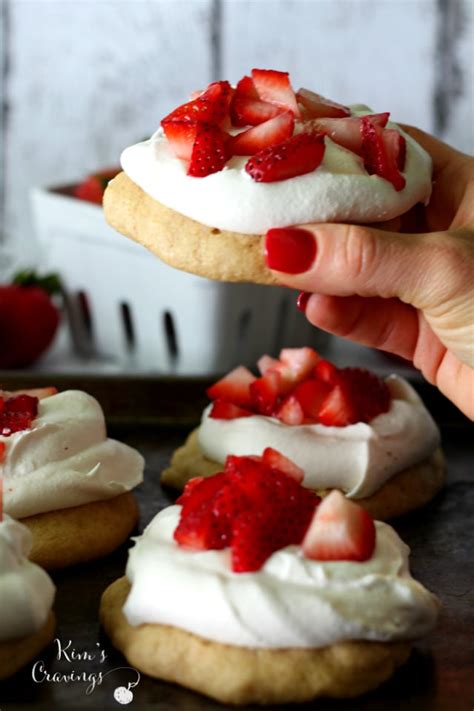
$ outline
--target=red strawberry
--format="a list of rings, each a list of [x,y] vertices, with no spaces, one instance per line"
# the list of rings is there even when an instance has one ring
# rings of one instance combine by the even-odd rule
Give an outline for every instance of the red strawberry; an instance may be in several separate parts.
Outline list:
[[[214,400],[218,399],[238,405],[243,406],[250,406],[252,401],[249,386],[257,379],[249,370],[243,366],[239,366],[207,389],[206,393],[210,399]]]
[[[318,417],[322,404],[328,395],[332,388],[329,384],[317,379],[309,379],[298,384],[292,394],[298,401],[301,406],[305,416],[315,421],[318,421]]]
[[[350,397],[346,389],[337,384],[330,392],[322,404],[318,414],[318,418],[319,422],[327,426],[343,427],[358,421],[358,415],[355,406]]]
[[[304,471],[292,461],[273,448],[268,447],[263,451],[262,462],[272,469],[282,472],[289,476],[299,483],[301,484],[304,479]]]
[[[400,191],[405,187],[406,182],[404,177],[400,172],[398,165],[401,161],[401,154],[405,151],[401,147],[401,142],[397,143],[394,142],[391,134],[389,134],[389,138],[386,143],[383,136],[384,130],[372,122],[369,117],[363,117],[362,122],[362,153],[366,170],[371,174],[376,174],[390,182],[394,185],[395,190]]]
[[[253,82],[260,98],[261,99],[281,107],[292,112],[295,117],[300,117],[300,110],[297,103],[295,95],[290,83],[288,73],[274,70],[252,69],[252,76]]]
[[[320,358],[318,354],[313,348],[306,347],[300,348],[285,348],[280,351],[280,360],[284,365],[288,367],[295,382],[299,382],[308,377],[313,370]]]
[[[281,374],[275,370],[270,369],[261,377],[255,380],[250,386],[250,391],[253,409],[260,414],[269,416],[273,414],[281,391]]]
[[[25,273],[16,276],[14,284],[0,286],[0,368],[20,368],[28,366],[40,357],[50,345],[56,333],[60,317],[59,311],[49,295],[60,289],[59,280],[54,276],[38,279],[31,273]]]
[[[183,121],[170,121],[163,124],[163,128],[164,132],[175,155],[179,158],[186,161],[190,161],[192,156],[193,148],[196,138],[199,124],[197,122]]]
[[[352,368],[338,369],[334,380],[335,386],[324,401],[318,415],[320,423],[330,426],[344,426],[358,422],[368,422],[378,415],[388,411],[391,402],[390,393],[386,384],[374,374],[364,369]]]
[[[361,154],[363,142],[362,131],[362,118],[358,117],[350,117],[341,119],[327,118],[323,118],[310,121],[304,125],[304,131],[314,131],[328,136],[335,143],[357,154]],[[376,126],[384,127],[388,121],[389,113],[382,113],[369,116],[371,120]]]
[[[372,556],[375,546],[376,534],[374,521],[364,509],[347,499],[341,492],[334,490],[322,501],[316,510],[302,545],[305,556],[309,559],[331,561],[338,560],[361,561],[368,560]]]
[[[207,477],[196,477],[188,481],[181,496],[177,499],[176,503],[182,506],[186,511],[197,510],[203,505],[212,503],[216,494],[222,486],[225,480],[225,476],[222,472],[213,476]]]
[[[0,391],[0,397],[15,397],[19,395],[27,395],[37,399],[41,400],[54,395],[58,393],[58,389],[53,386],[48,386],[41,388],[36,388],[20,390],[12,391]]]
[[[232,125],[238,127],[249,126],[255,126],[271,119],[284,112],[284,109],[267,102],[236,94],[233,98],[230,108],[230,114]]]
[[[382,137],[387,155],[393,155],[397,166],[398,170],[403,171],[405,167],[406,157],[406,139],[397,130],[391,129],[387,129],[383,131]]]
[[[314,375],[320,380],[326,383],[334,384],[337,371],[337,367],[325,359],[320,359],[316,365],[314,371]]]
[[[216,126],[203,124],[199,124],[195,140],[187,173],[192,176],[197,177],[203,177],[222,170],[229,156],[227,149],[227,135]]]
[[[253,99],[259,99],[258,93],[252,80],[249,76],[244,76],[238,83],[236,87],[235,94],[239,96],[242,96]]]
[[[261,374],[264,375],[268,369],[273,368],[279,364],[278,360],[266,354],[262,355],[256,364]]]
[[[276,413],[277,418],[288,425],[302,425],[304,418],[304,412],[298,400],[293,395],[289,395],[279,407]]]
[[[325,147],[323,135],[308,133],[302,133],[288,139],[280,144],[260,151],[247,161],[245,169],[256,182],[273,182],[286,179],[311,172],[319,166],[323,158]]]
[[[104,170],[87,177],[78,185],[74,189],[73,193],[75,197],[90,202],[98,204],[102,204],[103,196],[105,189],[112,178],[113,178],[120,172],[120,168],[117,167]]]
[[[323,117],[329,117],[338,118],[350,116],[350,111],[347,107],[343,106],[307,89],[302,88],[296,94],[297,102],[303,106],[303,118],[307,119]]]
[[[33,421],[37,416],[38,410],[38,398],[22,394],[6,399],[0,398],[1,407],[0,408],[0,435],[5,436],[9,436],[14,433],[20,431],[30,428]]]
[[[244,417],[252,416],[254,413],[246,409],[244,409],[232,403],[221,400],[215,400],[214,402],[209,416],[214,419],[224,419],[229,420]]]
[[[294,118],[292,112],[284,112],[274,118],[262,123],[232,137],[229,142],[229,149],[232,155],[252,155],[259,151],[272,145],[280,143],[288,138],[292,135],[294,127]]]
[[[177,108],[162,120],[161,125],[164,127],[167,122],[180,121],[199,122],[218,126],[223,122],[227,115],[233,91],[228,81],[224,81],[211,83],[204,92],[194,99]]]

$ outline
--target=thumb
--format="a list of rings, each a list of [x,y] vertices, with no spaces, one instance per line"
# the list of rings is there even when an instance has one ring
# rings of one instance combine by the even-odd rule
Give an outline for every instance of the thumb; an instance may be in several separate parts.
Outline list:
[[[298,228],[280,228],[268,230],[265,241],[265,257],[267,265],[284,284],[304,291],[337,296],[396,297],[419,308],[425,306],[426,298],[433,288],[434,274],[431,266],[436,264],[438,253],[438,244],[443,235],[431,234],[399,234],[365,226],[341,224],[313,224]]]

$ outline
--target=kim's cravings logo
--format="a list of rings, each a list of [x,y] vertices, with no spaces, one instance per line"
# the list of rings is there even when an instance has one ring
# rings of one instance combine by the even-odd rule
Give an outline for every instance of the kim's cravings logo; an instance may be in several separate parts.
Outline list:
[[[95,651],[77,650],[73,645],[73,641],[69,640],[65,643],[57,638],[53,641],[56,648],[55,659],[65,665],[66,669],[62,671],[49,671],[43,660],[36,661],[32,667],[32,678],[34,682],[39,684],[46,683],[62,684],[79,683],[87,684],[85,694],[90,696],[109,674],[121,671],[133,673],[133,680],[125,686],[119,686],[114,691],[114,699],[121,704],[129,704],[133,699],[133,694],[131,690],[137,686],[140,681],[140,673],[132,667],[118,667],[104,672],[102,668],[97,671],[77,670],[78,663],[93,663],[97,666],[103,665],[107,659],[107,655],[97,642]]]

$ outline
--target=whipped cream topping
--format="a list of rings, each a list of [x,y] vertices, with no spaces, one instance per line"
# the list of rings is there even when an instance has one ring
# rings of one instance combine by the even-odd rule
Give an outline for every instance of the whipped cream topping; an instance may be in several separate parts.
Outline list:
[[[326,149],[322,164],[313,172],[281,181],[269,183],[256,183],[244,169],[248,157],[233,157],[222,170],[202,178],[187,176],[185,163],[175,156],[161,128],[149,140],[124,149],[121,158],[122,167],[128,177],[153,198],[168,207],[203,224],[220,229],[249,234],[261,234],[271,228],[312,222],[345,221],[360,223],[384,221],[404,213],[418,202],[427,202],[431,193],[431,178],[432,164],[430,156],[396,124],[389,122],[386,127],[395,128],[406,137],[407,146],[405,173],[406,186],[398,193],[390,182],[376,175],[368,175],[361,158],[325,137]],[[360,116],[372,113],[365,105],[351,106],[353,116]]]
[[[390,641],[416,638],[428,632],[435,624],[439,607],[438,599],[411,577],[408,567],[409,549],[390,526],[376,521],[376,546],[372,558],[364,562],[319,562],[304,558],[300,546],[290,546],[273,553],[260,570],[254,573],[235,573],[231,570],[229,550],[196,552],[180,547],[172,537],[179,520],[181,506],[172,506],[158,513],[130,552],[126,573],[132,585],[123,612],[131,625],[150,623],[171,625],[221,643],[250,647],[281,648],[296,647],[317,648],[343,640],[369,640]]]
[[[85,392],[70,390],[39,400],[38,414],[30,429],[17,432],[7,437],[0,436],[6,448],[3,464],[4,494],[5,511],[15,518],[22,518],[44,512],[77,506],[95,501],[108,499],[130,490],[143,480],[144,459],[137,451],[120,442],[107,438],[104,415],[98,402]]]
[[[320,424],[289,426],[275,418],[258,415],[230,420],[216,419],[209,417],[211,405],[204,411],[198,437],[200,449],[207,458],[223,464],[228,455],[261,455],[267,446],[276,449],[299,465],[305,472],[304,485],[313,489],[340,488],[351,498],[362,498],[371,495],[396,473],[423,460],[433,453],[441,440],[438,428],[416,392],[405,380],[397,376],[390,376],[386,381],[391,393],[392,399],[389,411],[378,416],[368,423],[358,423],[344,427],[331,427]]]
[[[26,637],[37,632],[45,625],[51,609],[55,595],[55,587],[47,573],[38,566],[27,559],[31,548],[31,535],[29,530],[23,525],[6,516],[0,523],[0,642]]]

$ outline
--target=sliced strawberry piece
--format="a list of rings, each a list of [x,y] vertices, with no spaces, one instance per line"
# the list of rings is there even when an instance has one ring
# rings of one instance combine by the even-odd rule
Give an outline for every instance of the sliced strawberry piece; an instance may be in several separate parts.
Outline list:
[[[362,129],[362,118],[358,117],[350,117],[341,119],[325,118],[312,120],[305,124],[303,130],[306,131],[314,131],[328,136],[335,143],[359,155],[361,154],[363,142]],[[371,121],[377,126],[384,127],[388,121],[389,113],[384,113],[380,114],[375,114],[370,116]]]
[[[325,145],[323,136],[311,133],[301,133],[288,139],[282,143],[260,151],[247,161],[245,169],[256,182],[275,182],[311,172],[319,166],[324,156]]]
[[[38,398],[25,394],[19,394],[6,398],[0,398],[1,405],[0,408],[0,435],[7,437],[16,432],[29,429],[38,413]]]
[[[228,81],[212,82],[206,90],[195,99],[177,108],[164,118],[161,123],[162,126],[169,122],[178,121],[200,122],[217,126],[221,124],[227,116],[231,99],[233,94],[233,90]]]
[[[192,156],[193,148],[196,138],[199,124],[197,122],[185,121],[169,121],[163,124],[163,130],[175,155],[179,158],[186,161],[190,161]]]
[[[230,113],[232,125],[238,127],[249,126],[255,126],[265,122],[277,116],[285,111],[285,109],[267,102],[236,94],[233,98],[230,108]]]
[[[305,88],[300,88],[296,95],[297,100],[303,107],[303,119],[307,119],[325,117],[341,118],[350,116],[350,109],[342,105],[332,101],[324,97]]]
[[[329,561],[333,560],[364,561],[370,559],[375,548],[376,534],[374,521],[366,511],[356,504],[347,499],[341,492],[334,490],[322,501],[316,510],[302,544],[304,555],[309,559]]]
[[[187,483],[181,496],[177,499],[176,503],[182,506],[187,511],[196,510],[204,504],[208,504],[212,502],[216,494],[222,486],[225,480],[225,476],[222,472],[210,477],[196,477],[192,479]]]
[[[58,394],[58,389],[54,386],[46,386],[48,387],[19,390],[13,391],[0,391],[0,396],[13,397],[20,395],[27,395],[33,398],[38,398],[36,399],[41,400],[54,395]]]
[[[292,394],[299,402],[304,412],[305,416],[317,422],[321,406],[331,390],[332,386],[320,380],[314,379],[309,379],[298,384]]]
[[[396,129],[387,129],[383,131],[382,138],[387,155],[393,156],[398,170],[403,171],[405,167],[406,157],[406,139]]]
[[[231,538],[231,532],[228,524],[226,520],[215,516],[212,510],[203,507],[202,509],[188,513],[186,516],[182,516],[178,525],[174,533],[174,538],[181,546],[196,550],[200,550],[223,549],[229,545]]]
[[[364,369],[352,368],[338,369],[334,380],[336,384],[322,404],[318,417],[320,422],[329,426],[344,426],[358,422],[368,422],[378,415],[388,411],[390,407],[391,397],[387,385],[374,374]]]
[[[250,386],[250,391],[252,402],[252,407],[260,414],[268,416],[272,415],[275,409],[281,390],[281,385],[282,381],[280,373],[276,370],[270,369],[261,377],[255,380]]]
[[[227,148],[227,135],[216,126],[204,124],[199,124],[187,172],[190,175],[196,177],[203,177],[222,170],[229,156]]]
[[[277,410],[276,415],[278,419],[288,425],[292,425],[293,426],[302,424],[304,419],[304,412],[298,400],[294,396],[290,395],[283,402]]]
[[[320,359],[316,365],[314,371],[314,375],[320,380],[331,385],[335,384],[337,369],[335,365],[324,359]]]
[[[221,419],[230,420],[243,417],[249,417],[253,415],[253,412],[238,406],[232,403],[221,400],[215,400],[209,415],[212,419]]]
[[[280,361],[290,369],[294,382],[299,382],[308,377],[313,370],[320,358],[319,354],[313,349],[305,346],[301,348],[285,348],[280,351]]]
[[[79,199],[97,204],[102,204],[104,189],[102,181],[94,175],[86,178],[78,185],[74,189],[74,196]]]
[[[294,127],[294,118],[292,112],[283,112],[277,116],[232,137],[229,142],[229,149],[232,155],[252,155],[265,148],[280,143],[288,138],[292,135]]]
[[[266,354],[265,354],[258,360],[257,364],[258,370],[263,376],[267,370],[276,366],[279,365],[279,361]]]
[[[235,91],[236,95],[258,100],[259,96],[252,79],[248,76],[244,76],[238,83]]]
[[[318,414],[318,418],[319,422],[327,426],[343,427],[358,421],[358,418],[355,406],[350,397],[346,389],[337,384],[330,392],[322,404]]]
[[[4,442],[0,442],[0,463],[3,462],[5,455],[6,446]],[[0,506],[0,513],[1,515],[2,509],[1,504]],[[1,516],[0,515],[0,520],[1,520]],[[0,482],[2,481],[1,479]]]
[[[250,513],[243,513],[233,522],[232,553],[231,551],[232,570],[238,573],[259,571],[266,561],[275,550],[274,543],[268,533],[271,527],[270,518],[262,516],[261,512],[253,511]]]
[[[260,98],[261,99],[281,107],[292,112],[295,117],[300,117],[300,110],[297,103],[295,94],[291,86],[288,73],[274,70],[256,69],[252,69],[252,76],[253,82]]]
[[[398,163],[400,159],[401,144],[395,144],[390,134],[386,144],[383,137],[384,130],[372,122],[369,117],[363,117],[361,130],[362,132],[362,154],[364,161],[365,168],[369,174],[375,174],[383,178],[392,183],[396,191],[401,191],[405,186],[406,182],[398,167]]]
[[[263,463],[272,469],[282,472],[296,481],[301,484],[304,478],[304,471],[292,461],[276,450],[269,447],[264,450],[262,458]]]
[[[238,366],[217,382],[207,389],[206,393],[210,399],[214,400],[218,399],[238,405],[243,406],[250,406],[252,401],[249,387],[256,379],[254,375],[244,366]]]

